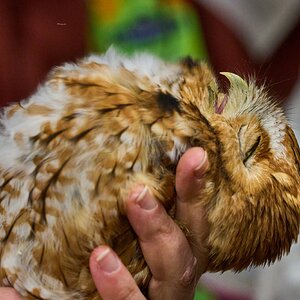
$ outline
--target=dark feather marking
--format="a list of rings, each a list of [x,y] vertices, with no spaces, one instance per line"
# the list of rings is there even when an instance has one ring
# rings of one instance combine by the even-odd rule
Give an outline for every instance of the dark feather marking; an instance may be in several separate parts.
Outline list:
[[[29,225],[31,226],[31,230],[29,238],[31,240],[33,240],[35,236],[35,228],[36,224],[37,223],[33,222]]]
[[[47,145],[53,140],[57,137],[62,133],[66,131],[68,129],[66,128],[63,129],[58,131],[50,135],[46,138],[40,141],[43,143]]]
[[[69,241],[66,234],[63,225],[62,228],[61,226],[64,237],[65,240],[68,248],[71,249]]]
[[[194,120],[198,120],[199,117],[201,121],[205,123],[205,125],[206,125],[210,128],[211,128],[210,124],[207,119],[203,116],[198,106],[194,103],[190,103],[189,106],[190,106],[190,110],[192,113],[192,117]],[[197,114],[196,116],[195,118],[195,114]],[[190,112],[189,113],[190,115]]]
[[[25,109],[20,101],[18,104],[21,109]]]
[[[147,125],[150,127],[160,120],[164,118],[162,117],[158,117],[157,119],[150,123],[146,124]]]
[[[272,173],[271,175],[272,179],[278,183],[280,184],[280,183],[277,179]]]
[[[164,160],[166,156],[166,144],[164,140],[160,140],[152,139],[151,148],[156,150],[152,153],[154,154],[149,155],[150,160],[148,166],[147,171],[150,173],[154,173],[154,171],[162,165]]]
[[[47,158],[46,158],[40,161],[38,165],[37,165],[32,174],[35,178],[36,177],[39,171],[39,170],[43,165],[45,163],[51,160],[49,157]]]
[[[30,206],[31,207],[33,202],[32,198],[32,194],[34,189],[34,187],[32,188],[31,189],[29,193],[27,202],[28,206]]]
[[[14,227],[18,220],[22,217],[25,212],[26,214],[26,210],[22,209],[24,210],[21,210],[21,211],[17,217],[13,222],[10,227],[6,235],[2,241],[5,242],[7,241]]]
[[[68,121],[67,122],[72,120],[80,116],[82,114],[78,113],[72,113],[72,114],[65,116],[62,118],[64,121]]]
[[[109,108],[98,109],[98,112],[102,114],[110,112],[116,110],[120,110],[124,108],[125,107],[130,106],[135,104],[131,103],[128,103],[126,104],[117,104],[113,107]]]
[[[111,172],[112,176],[115,176],[116,175],[115,172],[117,166],[117,162],[115,161],[114,165]]]
[[[101,86],[99,84],[95,83],[86,82],[78,81],[74,81],[78,79],[76,78],[72,78],[68,79],[66,76],[65,78],[62,79],[68,80],[65,83],[65,84],[67,87],[70,86],[74,86],[74,85],[78,86],[82,89],[83,88],[91,87],[95,87],[100,88]]]
[[[99,193],[99,186],[102,175],[101,172],[100,173],[95,184],[94,192],[94,196],[97,196]]]
[[[103,212],[101,208],[100,211],[102,218],[103,226],[104,228],[107,227],[107,224],[104,212]]]
[[[57,181],[59,177],[59,176],[63,169],[69,161],[72,158],[68,158],[61,166],[53,175],[48,182],[47,186],[43,189],[41,193],[40,198],[42,202],[42,209],[41,214],[42,222],[43,224],[47,224],[46,213],[46,199],[48,191],[51,185],[54,185]]]
[[[5,195],[0,198],[0,204],[6,197],[6,195]]]
[[[43,300],[44,299],[40,297],[35,294],[34,294],[28,290],[25,291],[28,293],[32,298],[33,296],[33,299]]]
[[[42,248],[42,250],[38,265],[39,265],[39,269],[40,268],[43,262],[45,251],[45,245],[43,245]]]
[[[159,107],[163,112],[167,112],[170,113],[176,111],[176,112],[180,112],[180,104],[178,99],[177,99],[173,96],[167,93],[167,94],[161,92],[157,94],[157,102]]]
[[[190,70],[191,69],[195,67],[199,66],[199,62],[198,61],[191,58],[191,56],[186,56],[188,57],[183,58],[181,62],[182,62],[182,64]]]
[[[85,137],[88,133],[95,129],[99,127],[100,126],[97,126],[90,128],[84,131],[70,139],[70,141],[76,143],[81,139]]]
[[[15,176],[16,175],[14,175],[10,177],[3,182],[3,183],[0,187],[1,188],[5,187]]]
[[[299,156],[298,150],[297,153],[295,149],[292,145],[291,149],[292,148],[293,153],[295,157]],[[296,161],[296,165],[298,170],[299,175],[300,173],[300,161]]]
[[[223,154],[223,149],[225,148],[223,144],[222,144],[218,138],[216,139],[217,151],[217,156],[216,163],[217,161],[219,165],[219,169],[222,174],[223,179],[230,183],[231,179],[231,178],[228,173],[224,166],[225,164],[225,162],[221,154],[222,152]],[[229,183],[228,186],[229,187],[230,187]]]
[[[126,127],[122,129],[118,132],[115,134],[113,135],[116,137],[120,137],[122,134],[123,133],[130,127],[128,126],[126,126]]]
[[[98,112],[101,114],[103,114],[116,110],[117,108],[118,107],[113,107],[113,108],[99,109],[98,108]]]
[[[13,287],[13,285],[9,279],[6,273],[5,272],[5,277],[11,287]]]
[[[137,161],[141,151],[141,147],[139,147],[138,150],[137,154],[129,170],[131,170],[132,171],[134,166]]]
[[[33,144],[39,140],[40,138],[40,134],[38,134],[29,138],[30,142]]]
[[[121,110],[119,109],[116,114],[116,118],[118,118],[120,116]]]
[[[61,267],[61,266],[60,262],[58,265],[60,273],[61,273],[63,281],[66,287],[68,287],[69,286],[67,280],[63,271]]]

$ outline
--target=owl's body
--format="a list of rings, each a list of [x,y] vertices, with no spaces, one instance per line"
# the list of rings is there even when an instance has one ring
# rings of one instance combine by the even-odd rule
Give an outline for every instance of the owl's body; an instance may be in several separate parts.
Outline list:
[[[233,83],[227,95],[218,92],[214,77],[206,65],[187,61],[176,64],[169,64],[145,54],[128,59],[111,50],[103,56],[90,56],[76,65],[68,64],[54,70],[44,85],[27,100],[4,109],[0,126],[0,286],[12,286],[29,299],[98,299],[88,268],[89,255],[96,246],[107,243],[119,254],[141,287],[147,286],[150,273],[140,251],[136,237],[125,216],[122,201],[136,184],[145,184],[169,211],[173,207],[175,168],[180,157],[189,147],[202,146],[207,150],[211,168],[205,176],[205,184],[198,203],[206,208],[210,227],[208,246],[210,250],[209,270],[215,271],[231,269],[240,270],[248,266],[269,263],[289,251],[290,245],[297,238],[300,218],[299,149],[293,134],[281,110],[271,103],[263,89],[252,84]]]

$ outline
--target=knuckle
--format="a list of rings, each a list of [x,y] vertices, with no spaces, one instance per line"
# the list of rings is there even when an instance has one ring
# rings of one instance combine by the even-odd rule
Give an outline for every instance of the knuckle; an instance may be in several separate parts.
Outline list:
[[[118,295],[116,299],[128,300],[139,299],[139,291],[136,286],[127,286],[127,287],[118,291]]]
[[[169,220],[165,222],[158,228],[158,232],[157,232],[160,236],[164,238],[164,237],[168,237],[173,236],[173,235],[175,231],[175,224],[172,220],[168,219]]]
[[[184,271],[183,275],[179,278],[179,285],[183,287],[184,288],[195,287],[197,283],[197,259],[198,258],[194,257],[193,258]]]
[[[139,235],[139,240],[144,243],[152,243],[155,241],[162,241],[160,240],[168,241],[174,239],[174,237],[177,233],[176,232],[176,226],[174,222],[171,218],[164,216],[165,217],[157,218],[157,217],[150,221],[147,227],[144,231],[143,234]]]

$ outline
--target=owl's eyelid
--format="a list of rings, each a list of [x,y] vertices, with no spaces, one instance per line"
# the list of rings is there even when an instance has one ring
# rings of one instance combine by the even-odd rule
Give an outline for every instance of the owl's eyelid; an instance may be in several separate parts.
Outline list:
[[[260,143],[261,137],[262,136],[258,136],[258,137],[255,142],[250,148],[247,152],[246,150],[245,156],[243,160],[244,165],[250,157],[254,154],[258,147]]]

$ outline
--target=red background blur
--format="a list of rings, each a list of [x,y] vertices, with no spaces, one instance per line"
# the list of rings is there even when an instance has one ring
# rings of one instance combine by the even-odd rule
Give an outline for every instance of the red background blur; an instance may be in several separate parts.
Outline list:
[[[50,68],[65,61],[73,61],[87,53],[87,13],[84,0],[0,0],[0,105],[4,105],[12,101],[18,101],[33,93],[38,84],[42,82]],[[258,80],[266,80],[276,98],[280,100],[286,99],[294,85],[298,77],[300,62],[300,21],[294,28],[273,55],[262,62],[256,62],[238,38],[223,21],[212,12],[191,0],[186,0],[192,4],[199,14],[209,55],[210,61],[216,72],[227,70],[243,74],[256,74]]]

